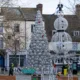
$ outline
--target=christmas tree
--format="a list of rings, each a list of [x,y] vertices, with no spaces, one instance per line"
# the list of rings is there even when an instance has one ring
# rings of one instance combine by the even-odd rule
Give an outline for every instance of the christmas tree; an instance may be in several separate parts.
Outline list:
[[[43,67],[43,71],[49,71],[52,63],[51,60],[51,59],[48,47],[48,42],[44,28],[43,23],[42,15],[41,14],[39,9],[37,12],[35,23],[35,27],[33,29],[32,38],[31,36],[31,41],[28,52],[27,59],[27,67],[31,68],[35,68],[37,72],[38,70],[40,73]]]

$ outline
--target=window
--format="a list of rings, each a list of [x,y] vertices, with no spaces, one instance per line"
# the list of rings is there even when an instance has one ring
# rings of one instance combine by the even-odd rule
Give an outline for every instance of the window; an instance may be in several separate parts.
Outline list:
[[[3,23],[0,23],[0,33],[4,32],[3,31]]]
[[[9,67],[12,62],[14,65],[15,66],[17,66],[19,63],[22,68],[25,64],[26,66],[26,55],[9,55]]]
[[[20,25],[19,24],[15,24],[14,27],[14,32],[19,32],[20,31],[19,27]]]
[[[73,36],[80,36],[80,31],[73,31]]]
[[[11,36],[9,35],[6,37],[9,39],[11,39]]]
[[[4,38],[0,37],[0,49],[4,48],[3,47],[3,39]]]
[[[3,27],[3,23],[0,23],[0,27]]]
[[[9,55],[9,66],[10,66],[12,62],[14,65],[15,66],[17,66],[19,62],[19,56],[17,55]]]
[[[76,42],[74,42],[72,46],[72,48],[74,51],[78,49],[78,43]]]
[[[24,55],[20,55],[20,66],[23,67],[26,63],[26,56]]]
[[[31,30],[32,34],[34,31],[33,30],[35,26],[35,24],[32,24],[31,26]]]

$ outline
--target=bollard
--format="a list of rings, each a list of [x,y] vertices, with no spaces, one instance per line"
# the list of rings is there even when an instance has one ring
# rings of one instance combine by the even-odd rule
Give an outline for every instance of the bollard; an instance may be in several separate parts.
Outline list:
[[[38,79],[37,75],[32,75],[31,80],[38,80]]]
[[[32,75],[31,80],[41,80],[41,75]]]
[[[67,76],[68,72],[67,69],[64,69],[64,76]]]
[[[38,80],[41,80],[41,75],[38,75]]]

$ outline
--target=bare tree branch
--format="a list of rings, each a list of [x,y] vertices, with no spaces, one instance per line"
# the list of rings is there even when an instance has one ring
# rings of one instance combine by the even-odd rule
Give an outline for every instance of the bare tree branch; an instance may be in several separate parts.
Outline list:
[[[75,10],[76,10],[75,6],[78,4],[80,4],[80,0],[68,0],[68,5],[64,5],[64,7],[70,11],[70,12],[75,14]]]

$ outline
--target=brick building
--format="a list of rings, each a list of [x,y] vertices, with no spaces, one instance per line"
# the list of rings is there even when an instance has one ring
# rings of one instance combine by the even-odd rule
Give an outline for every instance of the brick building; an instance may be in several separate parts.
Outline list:
[[[68,15],[70,14],[66,15],[64,13],[64,17],[68,22],[68,26],[67,30],[64,31],[68,33],[69,33],[70,37],[71,35],[72,41],[74,45],[72,45],[72,49],[73,48],[70,52],[69,50],[69,53],[73,53],[72,54],[72,57],[67,58],[66,61],[69,61],[67,62],[71,64],[75,59],[78,63],[79,65],[80,63],[80,57],[79,59],[80,53],[80,5],[79,4],[75,6],[76,10],[74,15]],[[54,22],[57,18],[57,15],[54,14],[50,15],[45,14],[45,16],[43,13],[43,16],[45,24],[45,28],[47,33],[48,41],[51,42],[52,36],[53,35],[55,34],[54,23]],[[55,61],[53,56],[53,61],[53,62],[57,64],[55,65],[58,65],[61,70],[60,66],[64,65],[63,64],[64,57],[60,58],[62,57],[58,57]],[[54,56],[55,52],[51,50],[52,51],[50,51],[52,55]],[[75,54],[77,55],[75,56],[73,56]]]
[[[65,31],[70,34],[71,37],[73,42],[80,42],[80,5],[76,5],[76,11],[74,15],[64,15],[64,18],[66,18],[68,22],[69,26],[68,24],[68,29]],[[56,15],[52,14],[53,15],[49,15],[45,14],[47,15],[43,15],[45,23],[45,27],[47,34],[49,43],[51,41],[52,35],[52,30],[54,30],[54,24],[53,26],[55,19],[58,17]]]

